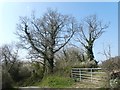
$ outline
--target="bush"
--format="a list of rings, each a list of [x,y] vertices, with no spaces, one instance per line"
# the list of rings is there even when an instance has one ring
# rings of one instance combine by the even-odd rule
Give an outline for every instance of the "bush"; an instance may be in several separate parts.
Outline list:
[[[19,72],[18,76],[20,80],[19,81],[23,80],[24,79],[29,78],[31,75],[31,71],[28,71],[30,70],[26,67],[21,67],[19,71]]]
[[[110,84],[110,87],[115,88],[120,88],[120,70],[119,72],[120,68],[120,57],[118,56],[116,56],[116,57],[108,59],[109,60],[103,61],[101,66],[106,72],[108,76],[108,80]]]
[[[6,90],[13,87],[13,85],[12,87],[13,81],[9,73],[3,70],[2,73],[2,90]]]
[[[120,88],[120,79],[116,78],[117,79],[111,79],[110,82],[110,86],[113,88]]]
[[[70,78],[63,77],[57,76],[48,76],[44,78],[41,83],[40,86],[44,87],[57,88],[67,88],[72,86],[70,85],[72,85],[74,81]]]
[[[21,67],[21,70],[20,68],[19,74],[21,79],[19,83],[17,84],[20,86],[27,86],[34,85],[36,83],[41,81],[43,77],[43,73],[42,66],[40,66],[40,64],[36,62],[34,63],[29,64],[31,63],[28,64],[28,65]]]
[[[31,78],[36,82],[41,81],[44,75],[44,72],[43,67],[40,63],[36,62],[34,63],[32,63],[32,73]]]
[[[120,57],[118,56],[116,56],[116,57],[108,59],[108,60],[102,62],[102,63],[101,67],[107,71],[108,73],[114,71],[115,70],[119,70],[120,68]]]
[[[91,68],[95,67],[93,68],[97,67],[97,66],[94,60],[92,61],[86,61],[82,62],[78,65],[76,65],[73,67],[80,68]]]

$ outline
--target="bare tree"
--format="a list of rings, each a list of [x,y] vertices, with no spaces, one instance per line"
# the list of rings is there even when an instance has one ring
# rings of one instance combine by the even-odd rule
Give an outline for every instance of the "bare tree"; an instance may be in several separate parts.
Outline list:
[[[79,38],[76,39],[82,44],[86,51],[88,58],[89,61],[95,60],[94,59],[93,46],[96,39],[97,39],[104,33],[104,29],[107,29],[108,27],[108,25],[104,24],[106,25],[101,24],[103,23],[97,19],[96,15],[94,15],[86,17],[80,25],[78,30],[79,34],[78,32],[79,37],[78,35]],[[97,65],[97,61],[95,61],[96,63]]]
[[[105,49],[104,43],[103,45],[103,51],[102,52],[98,52],[98,54],[100,54],[104,56],[105,56],[106,60],[110,59],[111,57],[112,59],[111,51],[111,47],[109,43]]]
[[[53,10],[49,9],[48,10],[41,18],[36,18],[34,14],[31,18],[24,17],[20,18],[20,22],[21,21],[18,25],[18,31],[17,33],[20,38],[22,42],[24,42],[25,47],[34,51],[34,53],[35,53],[39,54],[39,58],[43,59],[41,60],[43,61],[39,61],[45,65],[47,61],[49,65],[50,72],[53,73],[54,63],[54,57],[55,53],[62,49],[70,40],[73,36],[75,32],[76,26],[75,19],[73,17],[65,15],[60,14],[57,10]]]
[[[12,45],[5,45],[1,47],[0,48],[0,57],[3,69],[7,71],[8,72],[10,72],[13,66],[14,66],[18,59],[18,52],[19,48],[14,49]]]
[[[111,49],[111,45],[109,43],[106,48],[105,46],[104,48],[104,43],[103,46],[103,52],[99,52],[99,54],[101,54],[106,57],[106,60],[102,61],[102,67],[108,71],[109,72],[115,72],[113,71],[118,70],[119,72],[120,67],[119,63],[120,65],[120,59],[119,61],[120,57],[118,56],[112,57]]]

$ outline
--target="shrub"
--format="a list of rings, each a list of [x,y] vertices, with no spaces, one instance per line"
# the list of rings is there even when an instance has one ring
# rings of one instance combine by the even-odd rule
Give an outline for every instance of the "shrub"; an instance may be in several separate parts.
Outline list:
[[[2,72],[2,90],[6,90],[10,88],[12,88],[13,81],[9,73],[4,70]]]
[[[108,59],[109,60],[103,61],[101,66],[106,72],[108,76],[108,80],[110,84],[111,87],[114,88],[120,88],[120,70],[119,72],[120,68],[120,57],[118,56],[116,56],[116,57]],[[116,73],[116,71],[117,71],[117,72]]]
[[[107,71],[107,72],[111,72],[115,70],[119,70],[120,68],[120,57],[118,55],[117,57],[111,58],[107,60],[103,61],[101,67]]]
[[[97,67],[95,61],[94,60],[92,61],[86,61],[82,62],[77,65],[73,66],[75,67],[82,68],[91,68],[95,67],[93,68]]]
[[[70,78],[63,77],[57,76],[48,76],[44,78],[41,83],[40,86],[44,87],[57,88],[66,88],[70,87],[73,83],[74,81]]]
[[[27,67],[21,67],[19,71],[19,75],[18,76],[20,80],[22,80],[30,77],[31,75],[31,73]]]
[[[111,79],[110,82],[110,86],[113,88],[120,88],[120,79],[116,78],[117,79]]]

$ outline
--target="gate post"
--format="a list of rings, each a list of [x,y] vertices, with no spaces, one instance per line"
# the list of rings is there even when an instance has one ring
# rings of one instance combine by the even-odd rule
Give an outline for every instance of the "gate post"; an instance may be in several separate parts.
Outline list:
[[[91,83],[92,81],[92,67],[91,69]]]
[[[81,77],[81,69],[79,69],[80,80],[80,82],[82,78]]]
[[[73,78],[73,73],[71,69],[71,78]]]

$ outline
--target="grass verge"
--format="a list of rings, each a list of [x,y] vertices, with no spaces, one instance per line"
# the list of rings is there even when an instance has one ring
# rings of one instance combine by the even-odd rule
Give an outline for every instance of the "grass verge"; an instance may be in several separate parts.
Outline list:
[[[42,88],[67,88],[71,87],[74,83],[74,82],[71,78],[58,76],[54,76],[50,75],[52,76],[48,76],[43,79],[40,83],[36,83],[36,85],[41,87]]]

